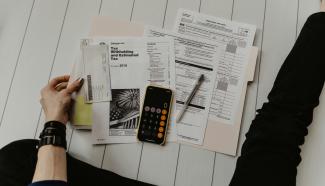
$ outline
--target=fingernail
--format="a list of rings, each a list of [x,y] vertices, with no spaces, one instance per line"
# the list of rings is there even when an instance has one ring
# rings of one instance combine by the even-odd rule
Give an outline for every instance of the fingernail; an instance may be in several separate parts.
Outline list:
[[[82,84],[83,86],[84,81],[84,80],[85,79],[81,78],[78,80],[79,82],[80,87]]]
[[[83,78],[80,77],[75,80],[75,81],[80,83]]]

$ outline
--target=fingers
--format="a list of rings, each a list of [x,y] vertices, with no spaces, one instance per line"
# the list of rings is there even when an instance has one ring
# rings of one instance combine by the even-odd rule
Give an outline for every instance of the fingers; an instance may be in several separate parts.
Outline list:
[[[71,94],[74,92],[79,90],[79,89],[82,85],[84,80],[82,78],[78,78],[78,79],[69,85],[67,85],[69,86],[65,89],[66,93]]]
[[[70,77],[69,75],[63,75],[65,76],[60,76],[52,79],[49,83],[49,85],[52,89],[52,87],[54,88],[59,84],[63,82],[68,82]]]
[[[64,82],[57,84],[55,87],[55,89],[58,91],[64,90],[63,89],[67,88],[68,84],[68,82]]]

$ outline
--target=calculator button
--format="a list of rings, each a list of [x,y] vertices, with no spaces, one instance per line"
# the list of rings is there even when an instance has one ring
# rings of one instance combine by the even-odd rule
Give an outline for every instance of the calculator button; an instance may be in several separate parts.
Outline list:
[[[164,128],[163,127],[159,127],[159,132],[163,132],[164,130]]]
[[[151,107],[151,112],[153,112],[153,114],[156,110],[156,108],[155,107]]]
[[[161,118],[162,121],[166,120],[166,116],[164,115],[162,115]]]
[[[167,114],[167,110],[165,109],[163,109],[162,112],[162,114],[165,114],[163,115]]]
[[[163,136],[163,134],[162,133],[158,133],[157,137],[160,138],[164,137]]]
[[[159,108],[157,108],[156,111],[159,115],[161,113],[161,109]]]
[[[158,121],[155,121],[155,124],[158,125]]]
[[[165,122],[164,121],[160,121],[160,126],[163,126],[161,127],[165,126]]]
[[[148,112],[150,109],[149,105],[148,107],[147,105],[145,108],[145,112],[146,110]]]
[[[150,113],[150,117],[153,117],[155,115],[151,114]]]

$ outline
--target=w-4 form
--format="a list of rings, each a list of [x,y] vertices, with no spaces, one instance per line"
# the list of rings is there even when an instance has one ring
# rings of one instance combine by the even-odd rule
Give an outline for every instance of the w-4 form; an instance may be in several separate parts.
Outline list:
[[[214,42],[222,48],[217,62],[218,64],[217,75],[214,87],[213,95],[210,108],[209,119],[228,124],[234,124],[239,107],[240,98],[242,93],[243,87],[246,82],[246,73],[250,51],[253,43],[256,30],[255,26],[222,19],[186,10],[179,9],[174,28],[174,31],[181,34],[207,39]]]

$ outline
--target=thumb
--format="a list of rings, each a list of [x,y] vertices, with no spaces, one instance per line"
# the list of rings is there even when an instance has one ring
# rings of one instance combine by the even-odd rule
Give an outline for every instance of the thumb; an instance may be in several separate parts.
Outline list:
[[[79,89],[82,85],[84,81],[84,79],[82,78],[78,78],[78,79],[74,81],[74,82],[67,86],[69,87],[66,88],[66,92],[69,94],[72,94],[74,92],[79,90]]]

